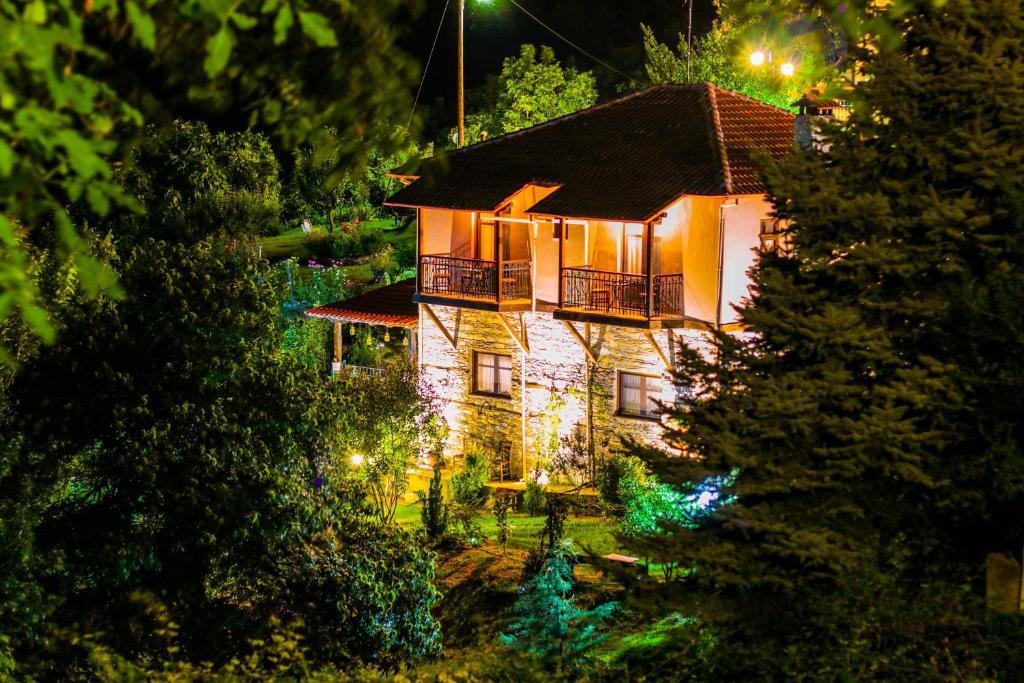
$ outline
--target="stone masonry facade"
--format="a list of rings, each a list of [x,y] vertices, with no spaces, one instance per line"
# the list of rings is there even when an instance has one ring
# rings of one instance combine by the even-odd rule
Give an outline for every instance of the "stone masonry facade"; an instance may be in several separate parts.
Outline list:
[[[592,362],[587,352],[562,321],[554,319],[550,312],[502,313],[511,327],[524,339],[528,352],[521,348],[495,312],[435,305],[430,308],[455,342],[455,346],[420,306],[420,379],[438,395],[450,431],[445,454],[462,454],[475,447],[493,452],[500,445],[511,454],[511,480],[523,479],[535,467],[548,465],[553,450],[578,424],[592,443],[598,461],[619,449],[625,436],[662,447],[663,426],[656,420],[620,415],[618,408],[618,379],[620,371],[661,378],[661,400],[671,403],[677,395],[663,357],[674,358],[680,344],[706,345],[705,333],[695,330],[656,330],[650,335],[662,351],[658,353],[644,330],[614,325],[571,322],[588,343],[598,362]],[[510,396],[502,397],[474,393],[474,352],[511,356],[512,376]]]

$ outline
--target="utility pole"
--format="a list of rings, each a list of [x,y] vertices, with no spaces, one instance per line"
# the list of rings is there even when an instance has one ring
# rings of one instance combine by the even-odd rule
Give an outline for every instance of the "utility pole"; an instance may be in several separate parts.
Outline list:
[[[465,143],[465,112],[464,89],[464,42],[465,8],[466,0],[459,0],[458,31],[458,75],[457,79],[458,83],[458,124],[457,147],[462,148]]]
[[[686,83],[691,83],[691,64],[692,42],[692,31],[693,9],[693,0],[684,0],[688,5],[689,9],[687,41]]]

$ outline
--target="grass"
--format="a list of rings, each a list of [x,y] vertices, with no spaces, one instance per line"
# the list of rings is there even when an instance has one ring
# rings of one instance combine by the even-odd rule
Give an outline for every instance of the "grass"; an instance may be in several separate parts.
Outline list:
[[[292,257],[307,258],[317,256],[323,242],[330,236],[324,229],[316,228],[307,235],[300,227],[275,236],[264,238],[259,241],[263,248],[263,257],[273,261]],[[390,219],[376,219],[361,223],[364,230],[379,228],[383,231],[385,242],[394,246],[396,250],[403,247],[407,248],[416,238],[415,224],[397,225]]]
[[[571,540],[581,553],[591,552],[597,555],[604,555],[623,551],[614,536],[618,525],[614,520],[593,516],[571,516],[566,519],[564,529],[564,537]],[[509,513],[510,526],[508,547],[526,551],[536,548],[539,542],[539,536],[545,522],[545,516],[530,516],[523,513]],[[396,513],[396,522],[405,528],[414,529],[420,527],[420,506],[414,503],[401,505]],[[477,518],[484,537],[493,541],[497,536],[497,527],[495,517],[489,508],[483,508]]]

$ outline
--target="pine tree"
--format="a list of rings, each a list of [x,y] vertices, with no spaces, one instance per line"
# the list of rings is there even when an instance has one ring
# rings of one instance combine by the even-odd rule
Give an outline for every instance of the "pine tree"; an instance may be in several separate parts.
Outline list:
[[[423,506],[421,510],[421,519],[427,538],[433,540],[440,538],[447,531],[448,523],[448,507],[443,500],[442,481],[442,464],[440,460],[435,464],[433,476],[430,482],[426,496],[421,496],[420,501]]]
[[[517,650],[534,654],[548,670],[559,672],[574,672],[587,661],[587,652],[607,637],[598,630],[619,610],[618,604],[613,602],[602,604],[590,610],[581,609],[573,603],[573,567],[576,557],[570,542],[561,542],[551,547],[539,572],[521,587],[519,599],[510,610],[514,620],[500,637],[501,642]]]
[[[636,542],[640,552],[654,544],[696,569],[662,594],[696,611],[719,643],[707,669],[719,678],[897,678],[950,675],[949,668],[977,665],[969,649],[979,594],[961,588],[979,585],[986,553],[1019,550],[1024,539],[1019,523],[1024,496],[1021,416],[1024,412],[1024,311],[1024,230],[1020,211],[1024,194],[1024,164],[1019,142],[1024,116],[1024,71],[1021,66],[1024,20],[1020,0],[952,0],[941,5],[921,0],[898,20],[899,44],[880,43],[858,55],[870,79],[856,88],[851,120],[827,132],[828,152],[799,152],[766,172],[776,211],[788,223],[795,256],[765,258],[755,276],[754,296],[741,313],[752,334],[737,339],[719,335],[715,361],[685,352],[680,382],[699,388],[693,402],[675,411],[671,440],[696,458],[654,462],[663,479],[678,485],[740,470],[728,493],[738,498],[699,529]]]

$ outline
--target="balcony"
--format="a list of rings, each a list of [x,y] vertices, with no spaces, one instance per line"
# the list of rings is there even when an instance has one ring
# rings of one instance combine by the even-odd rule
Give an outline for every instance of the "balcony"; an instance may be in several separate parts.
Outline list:
[[[444,255],[424,255],[420,257],[418,273],[418,300],[427,303],[462,303],[471,307],[499,310],[511,310],[530,308],[532,292],[531,260],[510,260],[501,262]],[[501,277],[497,277],[500,268]]]
[[[637,321],[663,320],[668,321],[682,321],[685,317],[684,292],[684,279],[682,274],[668,274],[656,275],[649,279],[647,275],[597,270],[585,267],[561,269],[560,317],[601,320],[608,318],[633,319]]]

